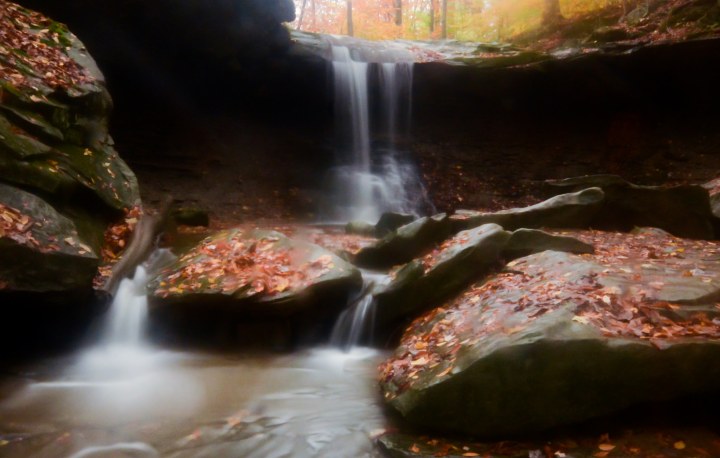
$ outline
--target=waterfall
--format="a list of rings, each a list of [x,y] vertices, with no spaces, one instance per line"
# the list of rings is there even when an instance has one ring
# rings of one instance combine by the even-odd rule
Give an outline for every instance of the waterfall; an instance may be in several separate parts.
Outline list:
[[[330,219],[342,221],[357,220],[376,222],[382,213],[389,211],[418,214],[428,205],[426,193],[415,166],[399,148],[399,136],[409,132],[412,103],[413,60],[409,52],[393,48],[387,44],[373,44],[342,41],[337,38],[331,48],[338,154],[338,165],[330,172],[331,191],[334,201],[330,206]]]
[[[146,289],[149,273],[153,272],[173,259],[174,255],[167,249],[161,249],[153,252],[145,263],[137,267],[132,278],[125,278],[120,283],[107,315],[102,338],[104,342],[112,346],[127,346],[131,347],[142,346],[145,340],[145,334],[148,317],[148,306]]]
[[[333,328],[330,340],[331,345],[347,351],[362,344],[372,343],[374,339],[373,332],[375,325],[375,307],[373,293],[375,286],[384,284],[389,281],[389,276],[383,273],[362,271],[363,279],[363,286],[360,292],[349,305],[340,315]]]

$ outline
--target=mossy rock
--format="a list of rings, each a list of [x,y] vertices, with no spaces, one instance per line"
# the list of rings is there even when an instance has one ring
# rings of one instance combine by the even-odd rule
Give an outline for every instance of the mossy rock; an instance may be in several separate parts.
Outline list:
[[[0,289],[5,291],[22,292],[68,292],[82,290],[90,291],[92,287],[92,280],[99,264],[99,259],[93,247],[81,237],[75,224],[72,220],[64,216],[42,199],[25,191],[0,183],[0,202],[5,208],[5,214],[0,215],[11,227],[0,235]]]
[[[5,57],[2,65],[23,75],[24,83],[7,80],[0,81],[0,174],[4,181],[49,196],[52,203],[64,205],[80,192],[96,195],[100,206],[106,206],[111,213],[139,204],[140,199],[136,177],[114,150],[107,126],[112,103],[102,75],[82,43],[63,25],[49,20],[9,3],[7,15],[25,17],[27,24],[14,33],[25,34],[28,44],[40,40],[39,36],[53,35],[56,41],[48,40],[36,45],[50,47],[63,62],[48,62],[59,70],[84,75],[77,80],[59,78],[58,82],[52,83],[34,68],[23,63],[28,56]],[[11,50],[17,54],[23,50]]]
[[[591,227],[604,230],[617,230],[628,231],[635,227],[645,226],[661,228],[679,237],[710,240],[717,237],[718,218],[713,214],[707,190],[701,186],[687,185],[669,187],[653,186],[641,186],[630,183],[618,176],[612,175],[595,175],[558,180],[552,180],[548,182],[551,187],[562,189],[582,189],[590,187],[601,188],[605,195],[604,201],[589,223]]]
[[[354,262],[358,266],[370,268],[387,268],[392,266],[406,263],[443,240],[449,236],[451,232],[450,221],[444,213],[428,217],[423,217],[398,228],[384,237],[375,244],[362,249],[355,255]]]
[[[547,200],[528,207],[516,208],[494,212],[482,212],[463,210],[457,211],[451,218],[454,230],[461,230],[491,223],[498,224],[507,230],[515,230],[521,228],[587,228],[604,202],[605,194],[599,187],[589,187],[577,192],[559,195]]]

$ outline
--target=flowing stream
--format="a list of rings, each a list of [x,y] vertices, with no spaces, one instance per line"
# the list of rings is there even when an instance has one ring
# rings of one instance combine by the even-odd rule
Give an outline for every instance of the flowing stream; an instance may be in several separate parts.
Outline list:
[[[76,354],[14,368],[0,375],[0,454],[4,457],[206,457],[233,456],[266,458],[285,457],[378,457],[371,438],[385,427],[374,370],[383,355],[375,350],[355,347],[346,352],[333,348],[316,348],[288,355],[266,354],[212,354],[172,351],[155,348],[145,340],[144,328],[147,320],[147,302],[144,291],[148,276],[154,266],[150,263],[138,268],[133,279],[122,281],[108,317],[103,338],[96,344]]]
[[[330,45],[333,75],[338,157],[338,164],[331,172],[331,194],[333,198],[330,218],[338,221],[361,220],[375,223],[383,212],[391,211],[404,213],[419,214],[429,205],[426,193],[415,166],[399,145],[401,137],[409,133],[412,105],[413,56],[403,49],[386,44],[361,43],[350,39],[337,37]]]

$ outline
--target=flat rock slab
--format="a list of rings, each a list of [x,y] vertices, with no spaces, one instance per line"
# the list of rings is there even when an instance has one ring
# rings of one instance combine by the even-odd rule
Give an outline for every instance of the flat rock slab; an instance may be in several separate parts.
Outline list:
[[[313,308],[322,298],[324,294],[333,291],[348,293],[360,284],[360,272],[333,253],[313,244],[289,238],[276,231],[231,229],[219,232],[205,239],[158,275],[148,285],[151,303],[155,307],[177,306],[206,307],[210,304],[218,304],[249,313],[290,315],[301,309]]]
[[[594,245],[597,254],[576,255],[547,250],[512,262],[506,271],[483,283],[472,286],[455,300],[424,315],[409,326],[396,353],[381,366],[381,384],[386,401],[415,426],[431,431],[455,432],[488,437],[532,433],[609,414],[639,403],[674,399],[681,396],[715,391],[720,379],[720,243],[677,239],[660,230],[646,230],[633,234],[582,232],[571,234]]]
[[[73,221],[62,215],[42,199],[25,191],[0,183],[0,291],[29,292],[57,292],[90,289],[99,263],[98,255],[80,237]]]

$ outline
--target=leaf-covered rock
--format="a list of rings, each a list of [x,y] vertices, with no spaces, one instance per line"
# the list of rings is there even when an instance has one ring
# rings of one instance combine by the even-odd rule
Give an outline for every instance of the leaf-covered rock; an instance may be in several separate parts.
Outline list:
[[[99,261],[97,254],[79,235],[74,222],[56,211],[53,207],[38,197],[22,190],[0,183],[0,291],[27,292],[60,292],[90,289]]]
[[[219,232],[205,239],[160,273],[149,284],[148,288],[152,305],[156,307],[184,306],[201,308],[211,304],[217,304],[248,313],[263,315],[292,315],[299,310],[310,309],[322,302],[327,294],[338,291],[348,293],[360,285],[360,273],[349,264],[330,252],[316,245],[289,238],[276,231],[230,229]],[[337,309],[341,308],[343,304],[334,304]]]
[[[491,223],[498,224],[507,230],[513,230],[521,228],[587,228],[604,201],[604,194],[602,190],[595,187],[572,193],[559,195],[547,200],[528,207],[503,210],[496,212],[483,212],[464,210],[457,211],[451,218],[455,230],[465,229]]]
[[[65,26],[5,0],[0,2],[0,33],[3,38],[0,48],[0,176],[4,181],[48,194],[53,194],[53,200],[61,201],[66,197],[85,190],[95,195],[101,204],[112,210],[128,209],[139,202],[139,193],[135,176],[119,157],[108,134],[107,121],[112,104],[102,76],[83,45]]]
[[[373,292],[376,303],[375,317],[376,337],[383,338],[395,329],[399,323],[417,316],[422,312],[461,291],[474,281],[502,266],[502,263],[522,256],[547,250],[563,251],[579,254],[593,252],[593,246],[569,236],[555,235],[538,230],[522,229],[510,232],[495,224],[487,224],[457,234],[426,254],[392,271],[390,282],[376,287]]]
[[[386,268],[396,265],[406,263],[441,241],[450,235],[450,221],[444,213],[428,217],[423,217],[400,227],[385,236],[375,244],[361,249],[355,256],[354,262],[361,267],[376,268]]]
[[[444,242],[437,248],[426,255],[415,259],[391,273],[392,281],[386,285],[378,286],[373,294],[376,302],[375,319],[377,336],[386,333],[403,320],[417,315],[449,295],[461,290],[471,282],[497,266],[502,251],[512,235],[496,224],[489,224],[461,232]]]
[[[459,298],[422,316],[409,327],[393,357],[381,365],[381,384],[387,401],[411,423],[426,430],[459,432],[479,436],[498,436],[534,432],[615,412],[636,404],[713,391],[720,382],[720,250],[718,243],[684,240],[653,230],[631,234],[588,232],[571,234],[595,246],[596,254],[577,255],[548,251],[515,260],[506,272],[466,290]]]
[[[550,186],[562,189],[582,189],[590,187],[601,188],[606,195],[602,206],[590,222],[590,227],[606,230],[617,230],[628,231],[635,227],[655,227],[663,229],[677,236],[699,239],[713,239],[717,237],[718,219],[712,212],[707,190],[698,185],[687,185],[667,187],[655,186],[641,186],[630,183],[620,177],[613,175],[596,175],[549,181]]]

